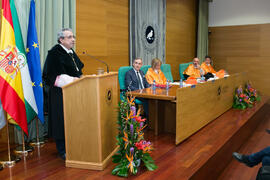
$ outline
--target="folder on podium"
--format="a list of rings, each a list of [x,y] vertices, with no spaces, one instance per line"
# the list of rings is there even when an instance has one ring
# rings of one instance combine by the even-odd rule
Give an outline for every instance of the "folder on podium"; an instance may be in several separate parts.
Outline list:
[[[111,157],[117,150],[116,139],[117,131],[118,85],[117,72],[111,72],[100,75],[87,75],[63,87],[64,120],[65,124],[66,155],[66,166],[69,167],[98,170],[103,170],[110,161]]]

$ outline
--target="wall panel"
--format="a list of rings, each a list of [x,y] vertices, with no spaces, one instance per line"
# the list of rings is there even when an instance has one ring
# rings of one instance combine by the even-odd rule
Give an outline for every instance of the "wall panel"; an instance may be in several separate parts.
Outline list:
[[[232,26],[214,27],[210,28],[211,33],[209,37],[209,54],[213,57],[214,65],[217,70],[222,68],[227,70],[230,74],[245,71],[247,71],[250,79],[256,88],[262,92],[263,94],[270,95],[270,75],[270,70],[269,72],[270,64],[270,24],[261,24],[257,25]]]
[[[102,60],[106,61],[109,65],[111,71],[117,71],[120,66],[125,66],[129,65],[128,38],[128,0],[120,0],[116,1],[110,0],[77,0],[76,5],[76,22],[77,42],[76,49],[82,61],[84,62],[85,66],[83,70],[84,74],[91,74],[96,73],[96,69],[101,66],[106,72],[106,67],[100,63],[82,54],[83,51],[86,51],[90,54]]]
[[[112,70],[115,71],[121,66],[125,66],[129,65],[128,13],[128,0],[121,0],[117,1],[111,0],[77,0],[76,5],[76,28],[77,42],[76,49],[80,57],[85,64],[84,73],[87,74],[96,73],[96,69],[99,67],[106,67],[81,53],[86,50],[88,53],[108,62]],[[197,0],[167,0],[166,19],[166,63],[172,64],[172,72],[174,79],[179,79],[179,75],[178,68],[180,63],[189,62],[196,54],[196,32]]]
[[[166,13],[167,11],[166,24],[166,63],[171,64],[172,68],[172,72],[173,78],[178,80],[180,79],[179,74],[179,64],[192,61],[193,58],[196,54],[196,34],[197,4],[197,0],[167,0],[167,6]]]

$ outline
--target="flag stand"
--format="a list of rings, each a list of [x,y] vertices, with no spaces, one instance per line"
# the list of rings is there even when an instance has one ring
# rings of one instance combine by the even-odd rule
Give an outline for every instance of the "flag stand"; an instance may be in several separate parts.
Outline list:
[[[33,151],[33,147],[29,146],[26,146],[25,144],[24,133],[21,129],[22,143],[22,145],[17,146],[14,151],[15,153],[20,154],[24,156],[27,156],[28,154],[28,152],[32,152]]]
[[[38,119],[36,116],[35,120],[36,118],[36,142],[31,142],[30,145],[33,146],[42,147],[40,146],[44,144],[44,141],[40,141],[39,136],[39,128],[38,123]]]
[[[8,144],[7,142],[8,146],[8,155],[3,157],[1,157],[0,164],[5,167],[12,167],[14,166],[16,162],[20,161],[20,158],[14,155],[11,155],[10,148],[9,130],[9,125],[7,121],[7,138]]]

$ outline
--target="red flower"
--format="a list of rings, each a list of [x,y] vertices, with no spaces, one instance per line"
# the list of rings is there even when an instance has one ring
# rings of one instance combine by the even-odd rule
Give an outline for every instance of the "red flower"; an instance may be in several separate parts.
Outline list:
[[[246,96],[244,94],[240,94],[241,99],[242,98]]]
[[[136,149],[143,150],[143,146],[141,142],[143,141],[138,142],[140,143],[135,143],[135,146],[138,148]]]
[[[141,122],[145,122],[146,119],[145,118],[143,119],[142,120],[141,116],[137,116],[139,117],[135,117],[136,121],[140,123]]]
[[[148,142],[144,140],[139,141],[141,142],[135,143],[135,146],[138,148],[136,149],[143,150],[144,153],[149,152],[151,152],[153,150],[152,145],[148,140]]]

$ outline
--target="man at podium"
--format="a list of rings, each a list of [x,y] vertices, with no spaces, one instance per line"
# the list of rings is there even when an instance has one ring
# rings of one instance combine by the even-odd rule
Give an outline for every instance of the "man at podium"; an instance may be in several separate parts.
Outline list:
[[[57,35],[58,44],[53,47],[48,53],[45,63],[43,73],[43,78],[45,82],[45,85],[49,86],[48,111],[49,135],[54,138],[58,152],[61,158],[65,160],[65,141],[64,122],[63,107],[62,86],[71,82],[78,78],[82,75],[82,69],[84,65],[76,54],[72,48],[74,47],[75,43],[75,37],[72,32],[72,30],[68,28],[63,28]]]

